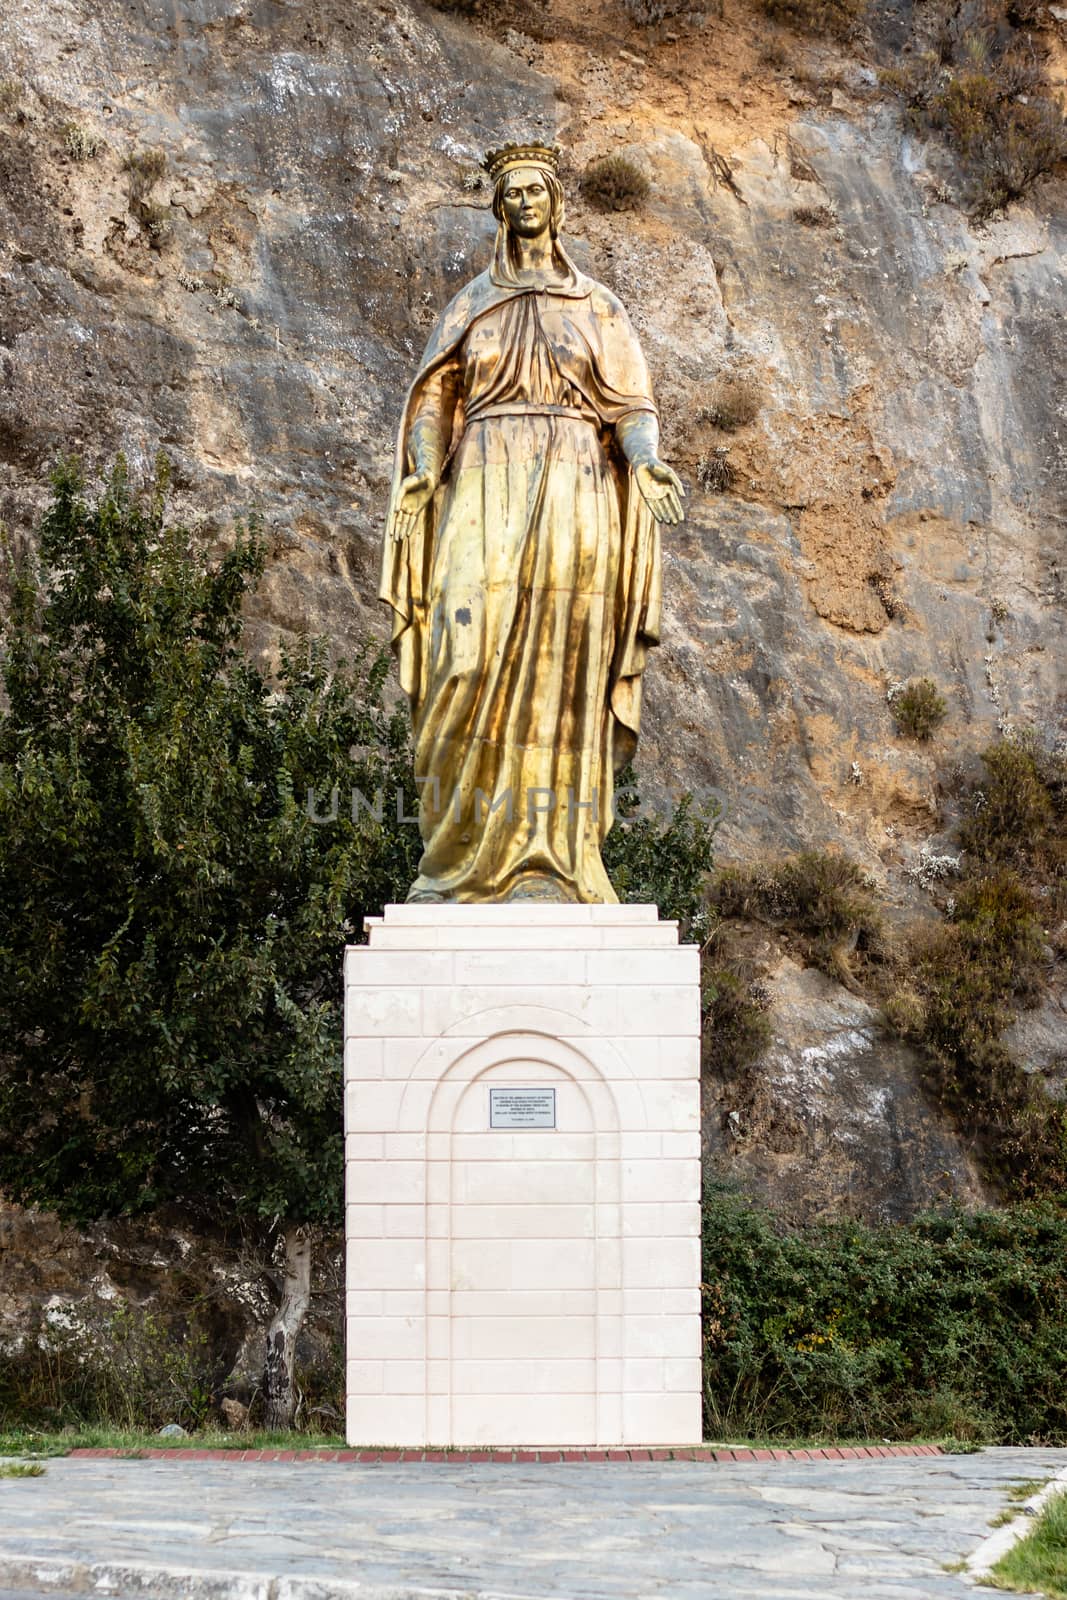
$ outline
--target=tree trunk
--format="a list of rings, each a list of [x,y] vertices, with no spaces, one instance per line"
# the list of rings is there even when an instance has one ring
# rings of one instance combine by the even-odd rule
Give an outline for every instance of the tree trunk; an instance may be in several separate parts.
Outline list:
[[[296,1341],[304,1322],[310,1303],[311,1243],[309,1229],[289,1223],[284,1230],[285,1259],[283,1284],[280,1304],[268,1330],[264,1377],[265,1425],[271,1432],[291,1429],[297,1396],[294,1380],[294,1355]]]

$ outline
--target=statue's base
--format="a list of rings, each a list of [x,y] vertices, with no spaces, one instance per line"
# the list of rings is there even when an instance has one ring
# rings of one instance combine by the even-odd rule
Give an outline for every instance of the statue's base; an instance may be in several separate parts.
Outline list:
[[[701,1436],[700,1291],[699,960],[652,906],[525,905],[392,905],[370,928],[370,943],[345,952],[345,1056],[347,1299],[347,1433],[350,1444],[597,1447],[699,1443]]]

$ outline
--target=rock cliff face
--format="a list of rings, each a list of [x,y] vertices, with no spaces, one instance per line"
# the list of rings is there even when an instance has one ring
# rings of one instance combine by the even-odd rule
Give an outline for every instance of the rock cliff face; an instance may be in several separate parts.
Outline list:
[[[648,34],[600,0],[478,20],[387,0],[8,0],[0,21],[0,515],[17,533],[30,527],[50,459],[72,449],[97,466],[122,449],[138,474],[161,448],[174,460],[177,508],[221,536],[234,513],[260,510],[273,536],[271,563],[250,626],[265,655],[298,629],[328,632],[340,650],[385,626],[375,601],[378,543],[401,396],[437,310],[484,263],[493,228],[477,165],[487,145],[532,133],[561,141],[573,179],[593,156],[622,151],[645,168],[652,190],[642,210],[608,218],[571,196],[567,230],[581,263],[623,296],[648,351],[663,413],[665,448],[690,485],[688,522],[666,542],[666,636],[649,675],[640,770],[648,790],[712,789],[725,805],[719,857],[746,860],[808,846],[843,848],[860,860],[901,915],[922,915],[923,893],[909,870],[951,821],[948,778],[1000,729],[1033,724],[1048,741],[1061,729],[1067,449],[1067,224],[1062,180],[982,229],[952,204],[948,156],[907,131],[875,73],[905,36],[907,0],[876,8],[876,33],[849,51],[776,34],[752,4],[725,0],[719,14]],[[824,1211],[843,1201],[878,1216],[900,1216],[927,1200],[978,1193],[968,1156],[921,1102],[909,1053],[884,1041],[872,1014],[821,978],[780,967],[772,983],[778,1030],[766,1069],[783,1113],[773,1140],[735,1129],[732,1162],[792,1209]],[[935,679],[950,711],[932,747],[896,736],[886,691],[919,675]],[[732,433],[714,424],[716,385],[738,378],[758,394],[758,415]],[[724,459],[733,484],[726,494],[700,486]],[[1062,80],[1067,48],[1050,34],[1051,76]]]

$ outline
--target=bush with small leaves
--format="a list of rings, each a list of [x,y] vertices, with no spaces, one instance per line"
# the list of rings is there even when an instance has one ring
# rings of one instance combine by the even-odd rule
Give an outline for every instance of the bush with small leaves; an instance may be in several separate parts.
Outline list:
[[[909,939],[884,1000],[887,1022],[922,1053],[924,1086],[977,1146],[988,1174],[1009,1196],[1067,1196],[1067,1123],[1062,1108],[1006,1046],[1002,1037],[1022,1006],[1035,1004],[1047,987],[1046,962],[1067,952],[1067,759],[1044,751],[1033,736],[995,742],[983,754],[984,774],[963,798],[964,820],[958,833],[963,877],[950,902],[947,922]]]
[[[63,1308],[53,1321],[44,1315],[33,1339],[0,1362],[0,1426],[71,1427],[80,1422],[122,1428],[156,1428],[174,1421],[192,1430],[203,1425],[211,1411],[212,1395],[226,1372],[213,1348],[206,1320],[200,1321],[193,1307],[181,1326],[168,1326],[149,1309],[121,1298],[108,1301],[90,1298]]]
[[[235,535],[226,554],[214,561],[200,538],[167,517],[165,463],[149,493],[134,494],[120,468],[95,500],[72,464],[60,470],[32,553],[16,562],[3,630],[0,738],[0,1191],[84,1221],[172,1204],[262,1231],[264,1243],[307,1224],[337,1225],[341,1203],[341,1007],[336,975],[346,938],[358,937],[364,915],[404,895],[415,874],[418,830],[338,808],[327,818],[313,800],[339,790],[402,795],[409,816],[414,789],[406,721],[382,705],[388,659],[368,645],[352,666],[334,661],[324,641],[300,640],[268,681],[242,650],[243,607],[265,568],[266,549],[257,532]]]
[[[137,212],[138,218],[153,248],[160,249],[170,236],[171,228],[170,213],[168,207],[158,202],[148,201],[142,203]]]
[[[871,886],[861,868],[846,857],[808,850],[788,859],[766,865],[724,868],[716,877],[709,891],[709,904],[720,916],[765,921],[792,935],[808,961],[840,980],[851,984],[853,959],[878,961],[881,957],[885,938],[882,919],[874,901]]]
[[[545,22],[547,11],[547,0],[507,0],[431,0],[434,9],[461,17],[493,29],[501,38],[509,26],[538,37]]]
[[[965,1442],[1067,1443],[1067,1389],[1063,1382],[1064,1329],[1067,1324],[1067,1215],[1050,1204],[970,1211],[940,1209],[903,1224],[866,1225],[850,1218],[796,1228],[719,1183],[707,1185],[702,1228],[705,1437],[909,1438],[951,1435]]]
[[[1008,1194],[1021,1198],[1067,1192],[1067,1147],[1062,1112],[1015,1058],[1000,1038],[1022,1005],[1032,1004],[1043,988],[1044,940],[1036,897],[1013,870],[1002,868],[968,877],[956,892],[949,922],[911,940],[905,956],[900,991],[888,995],[885,1009],[889,1025],[922,1051],[924,1088],[980,1148],[987,1174]]]
[[[761,409],[763,395],[754,378],[744,374],[726,374],[719,378],[712,390],[708,404],[698,412],[697,420],[708,422],[724,432],[734,432],[752,423]]]
[[[892,714],[902,735],[924,742],[930,739],[943,722],[947,714],[947,704],[931,679],[924,678],[908,684],[891,702]]]
[[[980,165],[970,184],[971,214],[979,219],[990,217],[1014,200],[1023,198],[1040,178],[1052,174],[1067,158],[1067,122],[1058,106],[1046,99],[1027,105],[1014,102],[1010,113],[982,139],[979,149]]]
[[[591,162],[586,168],[580,181],[580,190],[586,200],[600,209],[610,211],[634,210],[644,203],[650,191],[649,179],[637,163],[625,155],[615,154]]]
[[[1044,751],[1032,735],[998,741],[983,751],[984,774],[967,800],[965,817],[960,830],[960,844],[975,860],[989,866],[1008,865],[1049,887],[1060,885],[1067,894],[1067,756]]]
[[[723,960],[713,952],[702,968],[702,1070],[725,1084],[735,1085],[744,1080],[769,1044],[772,1036],[767,993],[754,981],[737,961]]]
[[[952,0],[937,0],[916,13],[914,47],[906,63],[882,70],[881,82],[904,98],[912,125],[922,133],[935,128],[944,134],[961,168],[968,211],[977,219],[987,218],[1023,196],[1067,159],[1067,124],[1061,104],[1050,94],[1044,55],[1032,30],[1048,18],[1042,10],[1010,0],[985,0],[962,8]]]
[[[17,110],[21,100],[24,86],[17,80],[9,79],[0,82],[0,115],[11,115]]]

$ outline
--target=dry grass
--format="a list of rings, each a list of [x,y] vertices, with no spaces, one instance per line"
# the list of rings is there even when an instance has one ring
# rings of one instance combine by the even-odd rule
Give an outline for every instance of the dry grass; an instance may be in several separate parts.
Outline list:
[[[98,156],[105,147],[105,141],[93,131],[74,122],[65,125],[63,132],[64,149],[72,160],[79,163],[91,160]]]
[[[652,29],[667,21],[703,18],[712,12],[718,16],[722,16],[722,0],[623,0],[623,8],[632,23],[643,29]]]
[[[793,212],[793,220],[803,226],[818,229],[835,227],[838,220],[837,212],[833,205],[824,203],[816,205],[802,205],[795,208]]]
[[[132,152],[124,162],[124,170],[129,174],[130,192],[140,197],[149,193],[162,178],[167,170],[167,158],[165,152],[158,148],[149,147]]]
[[[851,38],[857,31],[866,13],[868,0],[760,0],[762,10],[775,21],[790,26],[801,32],[844,40]]]
[[[701,488],[708,493],[728,493],[735,481],[736,474],[728,458],[728,451],[723,448],[717,448],[701,456],[697,462],[696,475]]]
[[[805,959],[848,987],[855,988],[855,971],[869,962],[880,962],[886,950],[884,923],[873,898],[872,888],[861,868],[847,858],[818,851],[806,851],[785,860],[749,868],[724,868],[716,877],[709,893],[709,904],[720,916],[766,922],[792,937]]]
[[[697,421],[707,421],[724,432],[734,432],[752,423],[761,410],[763,399],[762,392],[756,380],[747,374],[727,374],[720,377],[713,387],[707,405],[698,412]]]
[[[168,207],[149,198],[167,171],[167,158],[165,152],[158,148],[144,148],[131,153],[125,160],[124,169],[128,175],[129,189],[129,211],[140,223],[152,248],[160,250],[170,234],[170,216]]]

